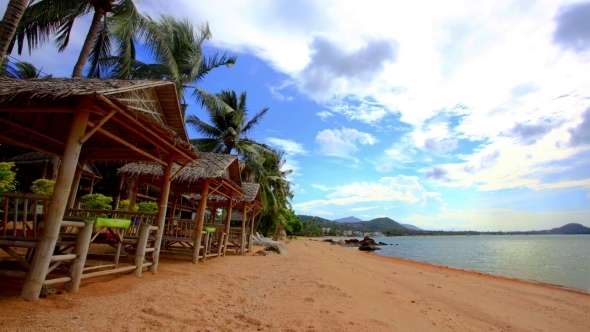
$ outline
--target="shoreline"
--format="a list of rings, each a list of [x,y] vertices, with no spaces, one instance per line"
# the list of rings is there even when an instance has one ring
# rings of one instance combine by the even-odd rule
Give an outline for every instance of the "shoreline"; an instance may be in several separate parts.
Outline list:
[[[200,331],[281,331],[286,332],[355,331],[361,330],[382,331],[590,331],[590,295],[556,287],[505,278],[368,253],[306,239],[299,239],[285,243],[288,255],[252,256],[230,256],[211,259],[196,266],[186,259],[164,255],[157,275],[146,274],[140,279],[130,274],[107,276],[83,281],[78,294],[54,294],[35,303],[25,302],[17,296],[0,293],[0,318],[3,330],[24,331],[112,331],[177,330]],[[253,253],[263,248],[255,245]],[[7,278],[0,278],[5,287]]]
[[[383,255],[376,253],[369,253],[373,256],[381,258],[390,259],[397,262],[410,263],[414,263],[418,265],[428,267],[428,266],[433,267],[447,269],[452,270],[456,272],[463,272],[472,274],[480,276],[485,276],[495,278],[499,278],[505,280],[525,283],[548,287],[572,292],[590,296],[590,291],[569,287],[562,285],[547,283],[539,281],[533,280],[522,279],[505,276],[497,274],[490,274],[474,270],[470,270],[453,267],[438,265],[432,263],[416,261],[408,259]],[[359,249],[357,248],[350,248],[353,249]]]

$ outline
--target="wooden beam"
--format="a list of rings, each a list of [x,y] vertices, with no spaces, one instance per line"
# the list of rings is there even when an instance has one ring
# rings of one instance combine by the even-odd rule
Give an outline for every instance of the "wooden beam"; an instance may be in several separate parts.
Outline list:
[[[175,179],[181,172],[183,170],[190,164],[193,162],[188,161],[190,162],[187,162],[177,170],[171,178],[171,181]]]
[[[162,134],[155,133],[154,131],[147,127],[143,126],[142,130],[155,137],[163,143],[174,150],[182,156],[190,160],[195,160],[196,157],[190,156],[180,149],[173,144],[171,144],[168,140],[161,137]],[[121,114],[130,120],[137,124],[141,125],[141,123],[127,112],[123,110],[110,100],[103,96],[99,96],[99,98],[110,105],[119,109]]]
[[[34,130],[34,128],[30,128],[3,118],[0,118],[0,122],[14,127],[20,130],[33,134],[58,145],[62,148],[64,146],[64,142],[62,142],[54,138]]]
[[[169,165],[164,161],[156,157],[145,151],[138,148],[130,143],[115,135],[102,128],[99,128],[98,131],[108,137],[116,141],[132,150],[133,150],[159,163],[165,166]],[[88,124],[90,127],[94,127],[95,125],[89,122]]]
[[[13,107],[15,106],[7,107],[0,107],[0,112],[19,113],[74,113],[74,108],[58,107],[45,107],[41,106],[39,107],[33,107],[29,106],[25,107]]]
[[[167,207],[170,189],[170,179],[174,163],[174,154],[170,154],[167,159],[167,163],[166,167],[164,171],[163,181],[163,185],[161,190],[159,202],[159,208],[158,213],[156,218],[157,226],[160,228],[157,230],[155,244],[154,243],[155,250],[152,254],[152,264],[148,270],[155,274],[158,266],[160,249],[164,230],[166,214]]]
[[[210,181],[208,178],[205,182],[201,196],[201,200],[198,205],[197,226],[195,230],[195,242],[192,260],[192,263],[197,264],[198,260],[201,243],[201,240],[204,222],[205,214],[209,192],[209,187]]]
[[[111,112],[101,119],[99,123],[95,125],[93,125],[93,128],[82,137],[79,144],[83,144],[98,130],[114,115],[116,114],[118,110],[114,108]]]

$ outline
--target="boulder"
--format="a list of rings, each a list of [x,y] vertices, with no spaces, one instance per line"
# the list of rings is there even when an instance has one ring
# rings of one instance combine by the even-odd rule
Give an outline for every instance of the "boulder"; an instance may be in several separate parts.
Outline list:
[[[339,240],[338,244],[342,246],[342,245],[346,245],[346,241],[342,239],[340,240]]]
[[[252,255],[254,256],[265,256],[268,254],[263,250],[258,250],[257,252]]]
[[[323,240],[321,241],[323,242],[334,242],[333,239],[325,239]]]
[[[265,245],[265,251],[273,251],[281,255],[285,255],[288,253],[286,249],[283,245],[282,243],[269,243]]]
[[[382,249],[378,247],[373,243],[369,243],[369,241],[362,243],[359,248],[359,250],[364,251],[370,251],[378,250]]]

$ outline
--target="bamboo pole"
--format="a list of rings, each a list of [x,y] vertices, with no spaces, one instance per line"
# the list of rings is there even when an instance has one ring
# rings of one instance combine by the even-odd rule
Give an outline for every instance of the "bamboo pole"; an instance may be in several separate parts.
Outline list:
[[[140,182],[139,178],[133,178],[132,180],[133,184],[132,185],[130,199],[129,197],[130,202],[128,207],[128,211],[134,212],[134,210],[136,202],[137,195],[140,188]]]
[[[72,278],[70,282],[66,283],[65,288],[67,292],[76,294],[78,291],[84,268],[92,234],[94,220],[83,220],[85,227],[79,228],[75,247],[73,253],[78,257],[72,262],[70,277]]]
[[[251,252],[252,250],[252,239],[254,226],[255,216],[258,213],[254,213],[254,210],[251,215],[250,222],[250,235],[248,239],[248,251]]]
[[[84,165],[86,164],[86,160],[85,158],[80,161],[82,162],[77,163],[78,168],[77,166],[74,176],[70,193],[68,199],[67,208],[68,210],[72,208],[73,208],[74,203],[76,198],[79,185]],[[66,211],[67,215],[68,211]]]
[[[240,254],[243,255],[245,254],[244,249],[245,251],[245,226],[247,218],[247,209],[245,201],[244,204],[242,212],[241,234],[240,245]]]
[[[220,243],[219,247],[223,246],[223,253],[219,252],[220,256],[222,253],[224,257],[225,255],[228,241],[229,237],[229,233],[231,220],[231,216],[233,208],[233,200],[229,199],[231,200],[228,200],[228,205],[226,219],[224,223],[224,233],[223,231],[224,236],[222,237],[223,241],[223,244]]]
[[[202,233],[205,215],[205,212],[207,204],[209,191],[210,181],[208,178],[205,182],[201,195],[201,201],[199,202],[198,211],[197,227],[195,231],[195,239],[194,250],[192,259],[192,263],[197,264],[198,260],[201,243]]]
[[[166,161],[167,165],[164,171],[163,184],[161,190],[159,202],[159,208],[156,220],[157,224],[159,228],[156,233],[156,240],[154,246],[157,249],[151,254],[153,265],[149,267],[149,271],[155,274],[157,270],[160,252],[159,252],[162,240],[165,225],[166,213],[170,189],[170,180],[172,173],[174,162],[175,154],[169,154]]]
[[[80,104],[74,115],[63,156],[61,167],[59,169],[58,174],[51,201],[51,208],[46,216],[43,232],[42,234],[24,285],[21,292],[21,297],[26,301],[33,302],[37,300],[42,287],[45,280],[53,250],[56,244],[68,199],[75,171],[82,146],[79,143],[80,138],[84,136],[90,112],[88,110],[92,100],[85,98]]]
[[[134,259],[134,265],[138,267],[135,271],[135,276],[141,278],[142,276],[142,268],[144,261],[147,243],[150,229],[150,225],[145,223],[141,223],[139,227],[137,245],[135,254]]]

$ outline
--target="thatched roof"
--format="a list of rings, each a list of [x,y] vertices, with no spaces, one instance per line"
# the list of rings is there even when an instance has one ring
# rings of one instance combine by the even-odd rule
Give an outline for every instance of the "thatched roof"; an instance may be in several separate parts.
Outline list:
[[[185,167],[181,171],[172,181],[173,185],[178,191],[195,193],[201,191],[202,183],[204,179],[215,179],[222,180],[234,187],[239,189],[241,185],[241,181],[237,156],[233,155],[206,153],[199,153],[199,159]],[[155,163],[130,163],[118,169],[118,174],[129,177],[138,177],[147,180],[152,180],[157,183],[163,175],[163,168],[159,165]],[[172,174],[176,174],[182,166],[174,165]]]
[[[175,86],[172,82],[158,81],[74,78],[34,79],[20,80],[0,77],[0,142],[36,150],[59,156],[63,153],[63,149],[73,115],[82,106],[91,111],[90,122],[92,128],[100,123],[103,118],[109,120],[84,143],[83,151],[90,160],[147,161],[164,161],[169,153],[179,154],[181,160],[191,160],[196,158],[196,150],[189,144]],[[117,138],[121,139],[129,144],[122,144]],[[138,153],[138,149],[147,153]]]
[[[50,156],[44,153],[38,152],[29,152],[14,157],[9,159],[8,161],[13,162],[17,165],[35,164],[48,162],[50,160]],[[85,175],[96,178],[102,178],[101,174],[96,167],[92,162],[86,162],[84,165],[82,174]]]
[[[244,196],[237,196],[233,198],[233,207],[236,209],[240,209],[244,207],[245,203],[247,207],[251,207],[257,210],[262,210],[262,205],[260,191],[260,185],[257,183],[242,183],[242,188],[244,191]],[[208,206],[217,207],[226,207],[228,203],[227,198],[220,195],[213,194],[208,196]],[[190,195],[190,199],[196,201],[200,201],[202,197],[200,194],[195,193]]]

